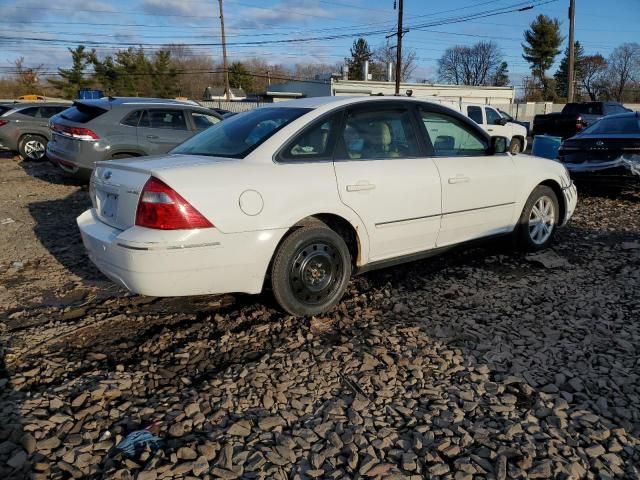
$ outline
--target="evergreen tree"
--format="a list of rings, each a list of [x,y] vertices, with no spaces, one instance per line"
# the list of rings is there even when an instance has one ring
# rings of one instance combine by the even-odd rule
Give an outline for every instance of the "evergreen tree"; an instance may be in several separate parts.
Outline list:
[[[508,86],[510,81],[508,74],[509,73],[508,66],[507,62],[503,61],[498,67],[492,78],[492,86]]]
[[[254,84],[254,78],[246,67],[242,62],[237,61],[232,63],[229,69],[229,83],[231,88],[241,88],[247,93],[255,91]]]
[[[354,41],[350,51],[351,55],[351,58],[345,58],[345,63],[349,69],[349,79],[354,80],[362,80],[364,77],[364,67],[365,61],[370,61],[370,74],[371,72],[373,54],[367,42],[364,38],[361,37]]]
[[[533,76],[539,80],[543,88],[543,93],[545,97],[553,96],[554,93],[548,87],[548,80],[546,77],[546,73],[553,64],[556,57],[560,52],[560,46],[563,40],[560,31],[560,24],[557,19],[553,19],[541,13],[530,25],[530,28],[524,32],[524,37],[525,43],[521,44],[524,51],[523,58],[530,63]]]
[[[155,53],[152,67],[153,73],[152,79],[153,95],[162,98],[171,98],[176,96],[178,90],[176,69],[172,65],[170,52],[167,50],[161,50]]]
[[[569,57],[569,46],[565,50],[565,54],[561,61],[560,65],[554,76],[556,83],[556,91],[558,96],[566,99],[568,95]],[[574,69],[574,76],[575,85],[581,84],[584,75],[583,68],[584,59],[585,57],[583,48],[579,41],[576,41],[574,45],[575,56]]]
[[[84,45],[80,45],[75,49],[68,49],[72,56],[72,67],[69,69],[58,68],[58,74],[62,79],[49,79],[49,83],[60,90],[65,98],[71,99],[76,98],[78,91],[82,88],[88,87],[93,83],[90,78],[85,76],[85,71],[91,63],[91,59],[96,51],[87,51]]]

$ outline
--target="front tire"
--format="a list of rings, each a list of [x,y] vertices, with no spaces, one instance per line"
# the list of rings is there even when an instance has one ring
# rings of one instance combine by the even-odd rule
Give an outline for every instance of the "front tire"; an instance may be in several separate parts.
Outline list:
[[[18,146],[20,155],[23,160],[39,161],[44,159],[46,155],[46,149],[48,141],[46,138],[38,135],[25,135],[20,141]]]
[[[550,187],[543,185],[539,185],[534,189],[526,203],[520,218],[518,232],[519,242],[525,250],[534,251],[545,249],[552,243],[557,227],[560,222],[560,211],[558,199],[555,193]]]
[[[328,227],[320,226],[310,226],[297,229],[282,242],[275,255],[271,272],[272,289],[276,300],[285,311],[296,316],[316,315],[327,311],[338,303],[343,295],[351,275],[352,266],[350,252],[343,238]]]
[[[509,149],[510,153],[514,155],[521,153],[523,148],[522,149],[523,145],[521,140],[517,138],[512,138],[511,143]]]

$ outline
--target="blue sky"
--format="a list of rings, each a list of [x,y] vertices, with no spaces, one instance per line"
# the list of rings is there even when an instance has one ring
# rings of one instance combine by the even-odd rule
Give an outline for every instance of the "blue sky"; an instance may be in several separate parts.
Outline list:
[[[149,44],[151,49],[166,42],[211,44],[219,42],[218,0],[70,0],[44,3],[40,0],[0,0],[0,73],[8,71],[14,58],[24,56],[28,65],[43,64],[47,72],[68,64],[71,58],[65,47],[85,42],[105,43],[97,50],[104,55],[125,44]],[[334,64],[347,56],[356,32],[369,32],[366,38],[373,48],[385,42],[385,34],[395,29],[396,17],[392,0],[225,0],[225,15],[229,45],[228,52],[232,60],[250,56],[261,57],[273,63],[293,64],[298,60]],[[542,13],[561,19],[564,34],[568,35],[567,0],[448,0],[444,2],[421,0],[405,0],[405,23],[410,30],[405,36],[404,45],[417,51],[419,69],[414,74],[415,79],[435,78],[435,61],[449,45],[474,43],[479,40],[492,39],[501,47],[516,84],[529,70],[521,55],[522,33],[535,16]],[[576,0],[576,39],[582,42],[587,53],[599,52],[606,56],[620,43],[638,40],[637,24],[640,19],[640,0]],[[452,17],[531,5],[542,4],[531,10],[503,14],[457,24],[428,27],[418,26]],[[217,61],[221,58],[221,48],[216,45],[193,46],[195,52],[212,54]],[[344,37],[285,43],[286,40],[344,35]],[[275,42],[261,45],[248,42]]]

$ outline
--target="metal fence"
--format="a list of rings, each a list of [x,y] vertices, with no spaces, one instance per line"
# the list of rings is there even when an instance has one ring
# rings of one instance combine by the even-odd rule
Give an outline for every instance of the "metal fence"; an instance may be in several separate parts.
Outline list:
[[[243,102],[221,101],[199,101],[198,103],[205,107],[210,108],[218,108],[226,110],[237,113],[252,110],[265,104],[262,102]]]

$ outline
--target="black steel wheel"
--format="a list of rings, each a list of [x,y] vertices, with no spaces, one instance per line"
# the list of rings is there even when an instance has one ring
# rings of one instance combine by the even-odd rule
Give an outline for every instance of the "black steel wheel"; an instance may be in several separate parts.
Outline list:
[[[344,239],[334,231],[325,226],[311,226],[297,229],[283,241],[275,255],[272,268],[272,286],[275,298],[284,310],[294,315],[314,315],[327,311],[341,299],[351,274],[351,257]]]

